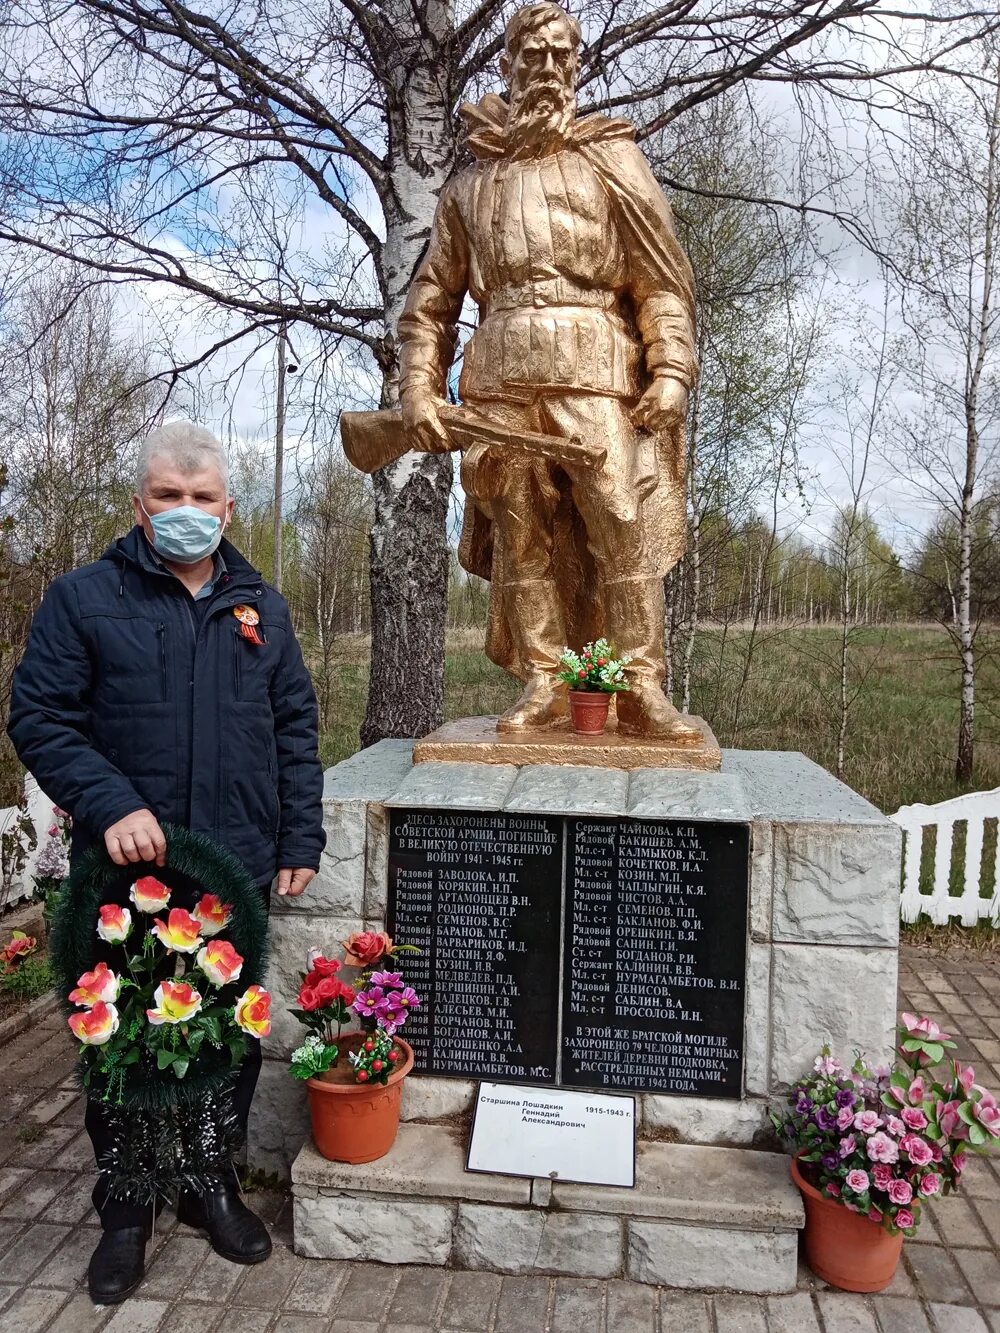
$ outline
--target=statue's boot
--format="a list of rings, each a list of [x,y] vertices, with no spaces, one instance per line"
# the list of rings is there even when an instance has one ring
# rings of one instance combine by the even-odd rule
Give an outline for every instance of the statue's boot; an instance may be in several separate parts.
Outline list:
[[[703,739],[701,730],[683,719],[664,693],[665,614],[662,581],[658,579],[631,579],[602,584],[606,632],[618,655],[632,658],[624,671],[630,688],[615,695],[619,734],[672,741],[677,744],[697,744]]]
[[[568,699],[566,687],[558,678],[559,662],[565,643],[561,608],[557,589],[552,579],[509,582],[503,586],[504,608],[510,630],[526,673],[525,688],[517,702],[498,719],[497,732],[522,732],[549,728],[563,724],[568,714]]]

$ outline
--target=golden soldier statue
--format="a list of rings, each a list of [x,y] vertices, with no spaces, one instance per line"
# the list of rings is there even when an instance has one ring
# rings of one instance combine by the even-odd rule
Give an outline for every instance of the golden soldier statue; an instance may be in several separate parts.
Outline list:
[[[625,120],[596,115],[575,118],[580,32],[577,22],[554,3],[535,3],[518,10],[508,26],[501,71],[509,87],[509,101],[493,94],[461,108],[474,161],[442,191],[426,253],[416,272],[399,325],[402,439],[392,451],[465,449],[460,473],[467,501],[459,556],[464,569],[492,581],[486,653],[525,684],[522,696],[498,722],[498,731],[523,733],[560,724],[567,713],[566,691],[556,678],[561,650],[605,633],[621,655],[630,654],[629,691],[616,696],[619,733],[696,744],[702,732],[681,718],[664,694],[664,577],[685,549],[685,414],[695,376],[693,275],[676,239],[670,209]],[[456,344],[456,326],[466,292],[479,304],[479,326],[465,349],[459,391],[464,407],[447,406],[444,391]]]

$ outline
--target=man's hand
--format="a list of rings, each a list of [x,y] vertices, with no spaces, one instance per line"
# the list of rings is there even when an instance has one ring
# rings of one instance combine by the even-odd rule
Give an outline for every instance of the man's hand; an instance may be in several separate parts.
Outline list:
[[[306,868],[281,868],[278,872],[277,893],[283,896],[300,896],[317,873],[312,869]]]
[[[419,452],[438,453],[452,452],[454,446],[439,416],[439,409],[446,405],[446,401],[432,394],[414,389],[410,389],[402,395],[402,420],[412,448]]]
[[[154,861],[156,865],[162,867],[165,863],[166,839],[155,816],[147,809],[141,809],[126,816],[109,827],[104,835],[107,852],[116,865],[124,866],[131,862]]]
[[[632,416],[633,424],[639,428],[644,428],[655,433],[666,433],[682,425],[686,419],[688,396],[688,390],[680,381],[672,378],[654,378],[634,410]]]

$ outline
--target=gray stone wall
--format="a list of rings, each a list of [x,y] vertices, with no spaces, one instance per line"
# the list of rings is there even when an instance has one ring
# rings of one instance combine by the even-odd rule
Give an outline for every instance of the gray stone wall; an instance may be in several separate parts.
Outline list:
[[[412,763],[412,742],[389,739],[328,770],[323,795],[328,840],[320,872],[303,898],[274,900],[268,984],[274,998],[274,1026],[251,1119],[249,1156],[252,1163],[286,1174],[308,1133],[304,1089],[287,1075],[286,1058],[303,1031],[288,1013],[310,946],[332,953],[353,930],[385,926],[389,806],[502,810],[559,815],[627,815],[647,818],[749,821],[753,832],[746,1001],[745,1097],[736,1101],[645,1095],[641,1099],[641,1133],[647,1137],[726,1146],[750,1145],[766,1128],[767,1107],[804,1069],[825,1042],[844,1058],[861,1048],[874,1060],[887,1059],[892,1048],[898,935],[901,830],[869,803],[798,752],[724,751],[720,774],[647,769],[631,773],[566,767]],[[469,1109],[476,1085],[470,1081],[409,1076],[404,1087],[403,1119],[434,1122]]]

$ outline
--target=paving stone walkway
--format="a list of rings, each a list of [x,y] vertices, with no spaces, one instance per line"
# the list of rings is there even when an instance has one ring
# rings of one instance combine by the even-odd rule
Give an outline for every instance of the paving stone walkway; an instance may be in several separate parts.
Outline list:
[[[275,1245],[273,1259],[257,1268],[243,1269],[216,1258],[206,1241],[164,1214],[148,1256],[147,1278],[138,1294],[121,1307],[94,1309],[86,1293],[85,1268],[98,1237],[90,1200],[92,1157],[82,1126],[83,1106],[72,1079],[74,1052],[57,1014],[0,1049],[0,1330],[4,1333],[168,1333],[497,1333],[880,1333],[1000,1333],[1000,1161],[977,1160],[968,1168],[964,1194],[939,1201],[915,1240],[906,1241],[899,1271],[889,1292],[868,1298],[834,1292],[801,1267],[797,1293],[768,1299],[729,1294],[682,1293],[618,1281],[506,1277],[441,1270],[304,1260],[292,1253],[290,1201],[278,1192],[256,1191],[250,1201],[271,1227]],[[929,1014],[960,1039],[959,1051],[991,1090],[1000,1089],[1000,962],[903,950],[899,1007]]]

